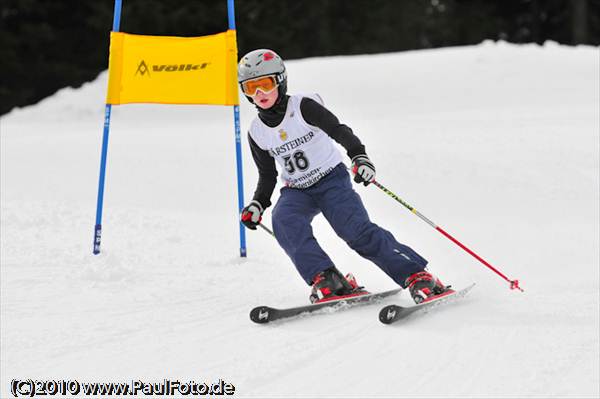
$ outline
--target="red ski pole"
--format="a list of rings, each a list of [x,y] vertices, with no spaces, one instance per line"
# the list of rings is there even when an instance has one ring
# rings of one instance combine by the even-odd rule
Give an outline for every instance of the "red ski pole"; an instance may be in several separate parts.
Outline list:
[[[519,280],[510,280],[505,275],[495,268],[489,263],[467,247],[440,227],[438,226],[392,192],[375,180],[370,181],[373,184],[412,212],[442,234],[460,247],[494,272],[506,281],[510,283],[510,289],[517,289],[524,293],[524,290],[519,285]]]

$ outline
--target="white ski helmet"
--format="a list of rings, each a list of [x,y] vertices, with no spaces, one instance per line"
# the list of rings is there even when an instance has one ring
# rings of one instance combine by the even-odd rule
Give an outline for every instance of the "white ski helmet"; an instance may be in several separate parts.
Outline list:
[[[279,98],[283,97],[286,93],[287,89],[287,75],[285,66],[281,57],[273,51],[268,49],[258,49],[250,52],[242,57],[238,65],[238,82],[241,86],[244,81],[257,78],[263,76],[274,75],[279,88]],[[252,98],[247,97],[252,103]]]

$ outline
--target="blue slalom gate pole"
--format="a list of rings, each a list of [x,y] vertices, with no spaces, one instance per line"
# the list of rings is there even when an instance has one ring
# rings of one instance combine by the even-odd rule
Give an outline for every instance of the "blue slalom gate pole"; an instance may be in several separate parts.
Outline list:
[[[99,182],[97,202],[96,219],[94,231],[93,252],[96,255],[100,253],[102,222],[102,215],[106,166],[109,134],[112,105],[107,103],[105,106],[105,111],[103,133],[103,138],[101,154],[101,158]],[[115,0],[113,23],[113,31],[118,32],[120,28],[120,21],[122,5],[122,0]]]
[[[243,179],[241,144],[240,122],[239,115],[239,105],[233,105],[234,117],[236,150],[237,175],[238,195],[238,216],[240,213],[244,206]],[[240,257],[246,257],[247,253],[246,246],[245,228],[241,222],[239,222],[240,244]],[[228,0],[227,4],[228,8],[228,12],[229,30],[236,30],[235,23],[234,0]]]

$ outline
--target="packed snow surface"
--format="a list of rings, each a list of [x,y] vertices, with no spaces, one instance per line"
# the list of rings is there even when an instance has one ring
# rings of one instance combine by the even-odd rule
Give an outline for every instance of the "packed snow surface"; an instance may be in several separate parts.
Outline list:
[[[307,303],[309,290],[274,239],[260,230],[248,232],[248,258],[239,258],[235,143],[232,107],[204,106],[128,105],[113,107],[108,157],[101,255],[91,255],[107,74],[78,89],[64,89],[35,105],[16,110],[1,118],[1,398],[9,397],[11,379],[77,379],[81,381],[160,381],[164,378],[212,382],[221,379],[233,384],[238,397],[564,397],[599,398],[599,51],[597,47],[568,47],[550,43],[541,46],[486,42],[476,46],[388,54],[296,60],[288,63],[290,93],[320,93],[326,105],[361,138],[376,166],[380,182],[506,274],[520,281],[525,293],[510,290],[507,283],[374,186],[356,186],[373,220],[430,260],[430,270],[444,282],[460,288],[475,281],[476,287],[461,301],[394,326],[385,326],[377,320],[378,308],[389,303],[409,303],[407,292],[370,306],[262,326],[251,323],[247,314],[255,305],[294,306]],[[352,252],[319,215],[314,222],[314,234],[342,272],[351,272],[371,291],[392,289],[396,285],[374,265]],[[245,132],[256,111],[242,96],[241,108],[245,198],[250,200],[257,178]],[[263,220],[270,226],[270,209]]]

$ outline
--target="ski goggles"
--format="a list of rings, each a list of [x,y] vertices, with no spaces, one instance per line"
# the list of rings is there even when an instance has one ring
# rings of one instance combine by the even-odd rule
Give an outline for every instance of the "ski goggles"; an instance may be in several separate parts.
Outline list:
[[[245,95],[252,97],[256,95],[258,89],[260,89],[263,93],[268,94],[277,88],[278,84],[275,75],[270,75],[264,76],[258,78],[245,81],[241,83],[242,90]]]

